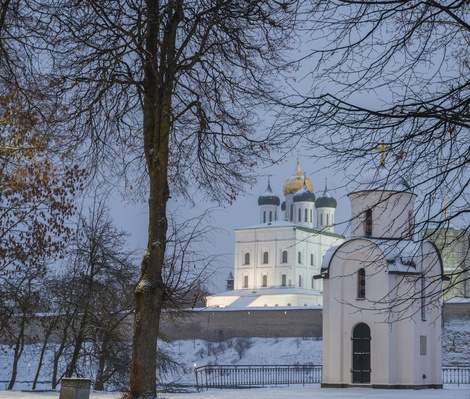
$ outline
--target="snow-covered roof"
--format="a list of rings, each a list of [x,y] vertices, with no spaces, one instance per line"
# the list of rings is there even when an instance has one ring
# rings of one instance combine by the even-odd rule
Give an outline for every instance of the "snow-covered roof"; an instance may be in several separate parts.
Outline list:
[[[306,302],[312,302],[312,298],[322,298],[322,294],[320,291],[289,286],[285,287],[260,288],[254,289],[243,289],[228,291],[212,295],[207,297],[208,302],[217,303],[217,299],[225,304],[219,308],[209,306],[209,309],[218,309],[233,310],[254,308],[273,309],[286,307],[293,308],[297,306],[282,305],[283,302],[296,303],[295,298],[304,298],[310,298],[311,300]],[[280,306],[269,306],[261,305],[258,303],[264,303],[265,298],[267,300],[275,299],[276,297],[280,299]],[[309,307],[313,307],[310,303]],[[314,301],[318,302],[318,299]]]
[[[413,274],[417,273],[416,266],[416,258],[420,253],[422,242],[407,240],[384,240],[376,239],[360,238],[360,240],[365,240],[371,242],[379,248],[383,255],[387,263],[388,272],[394,274]],[[321,269],[321,273],[324,275],[328,274],[331,260],[336,251],[342,246],[347,244],[352,241],[358,240],[358,238],[347,239],[343,244],[329,248],[324,256]]]
[[[236,229],[234,230],[254,229],[260,228],[264,228],[285,227],[296,227],[296,226],[293,222],[284,220],[275,220],[277,221],[273,221],[266,223],[262,223],[245,227],[244,228]]]
[[[249,289],[243,289],[228,291],[212,295],[212,297],[223,296],[229,296],[252,297],[258,297],[261,295],[270,295],[293,294],[313,294],[317,295],[319,292],[309,289],[298,288],[294,287],[287,286],[285,287],[275,287],[271,288],[269,287],[265,288]]]
[[[406,240],[375,240],[371,239],[371,241],[379,247],[387,262],[389,273],[398,273],[403,274],[416,273],[416,263],[415,258],[420,252],[421,242]]]

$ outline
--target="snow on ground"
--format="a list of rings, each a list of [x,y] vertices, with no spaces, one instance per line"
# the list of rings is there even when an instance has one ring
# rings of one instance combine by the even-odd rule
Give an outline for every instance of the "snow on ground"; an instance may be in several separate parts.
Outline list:
[[[197,393],[175,394],[171,394],[163,393],[158,395],[158,399],[238,399],[249,396],[250,399],[355,399],[367,398],[374,399],[378,398],[383,399],[409,398],[414,399],[468,399],[470,395],[468,387],[460,389],[453,387],[449,389],[445,388],[441,390],[381,390],[362,388],[334,389],[322,389],[317,385],[312,386],[295,386],[279,388],[256,388],[248,390],[242,390],[226,389],[222,390],[214,389]],[[60,393],[56,392],[36,393],[16,391],[10,392],[0,391],[0,399],[58,399]],[[91,392],[90,399],[120,399],[120,393],[107,393]]]
[[[171,383],[195,386],[194,365],[300,365],[309,364],[320,365],[322,361],[321,341],[317,339],[293,338],[236,338],[220,342],[209,342],[201,340],[187,340],[168,343],[159,343],[159,347],[182,366],[166,378],[165,383]],[[363,397],[378,398],[395,398],[395,396],[417,398],[470,398],[470,386],[461,387],[449,386],[444,390],[406,391],[387,391],[356,388],[345,390],[321,389],[317,386],[270,388],[256,388],[249,391],[250,399],[287,398],[292,399],[307,398],[359,398]],[[0,399],[12,398],[23,399],[58,399],[58,392],[44,393],[36,393],[18,392],[22,390],[29,390],[36,371],[38,355],[38,346],[27,345],[19,365],[19,371],[13,393],[4,391],[9,380],[11,371],[12,349],[5,346],[0,346]],[[446,322],[443,333],[443,365],[453,365],[468,366],[470,359],[470,320],[453,319]],[[248,395],[247,390],[218,390],[212,389],[207,392],[184,394],[161,394],[164,399],[181,399],[198,398],[205,399],[230,399]],[[117,399],[120,394],[92,392],[91,399]],[[40,378],[44,381],[50,380],[50,370],[47,359]],[[50,384],[40,384],[37,389],[50,389]]]

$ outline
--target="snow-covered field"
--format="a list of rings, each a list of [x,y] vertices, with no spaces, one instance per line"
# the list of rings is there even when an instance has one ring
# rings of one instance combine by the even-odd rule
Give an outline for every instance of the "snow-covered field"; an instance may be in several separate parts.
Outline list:
[[[181,365],[176,371],[166,377],[166,383],[194,385],[194,367],[210,364],[227,365],[260,365],[279,364],[294,365],[313,364],[318,365],[322,363],[321,341],[314,339],[292,338],[235,338],[230,340],[215,343],[199,340],[186,340],[160,344],[162,350]],[[276,388],[260,388],[249,390],[250,399],[287,398],[291,399],[306,398],[359,398],[363,397],[380,398],[395,398],[399,392],[399,397],[426,398],[470,398],[470,387],[460,387],[450,386],[443,390],[409,391],[390,391],[359,389],[342,390],[338,389],[321,389],[316,385],[303,387],[299,386]],[[12,354],[11,348],[3,346],[0,351],[0,399],[10,398],[29,399],[47,399],[58,398],[58,392],[40,393],[19,392],[22,390],[30,390],[37,366],[37,347],[31,345],[26,347],[19,366],[19,371],[13,393],[4,391],[10,378]],[[452,320],[445,325],[443,337],[443,364],[467,366],[470,360],[470,321]],[[210,390],[205,392],[186,394],[161,394],[163,398],[182,399],[196,397],[201,398],[226,399],[239,398],[242,391],[244,397],[248,392],[237,390]],[[117,399],[120,393],[106,393],[92,392],[91,399]],[[50,381],[50,372],[46,362],[39,380]],[[50,384],[41,384],[37,389],[50,389]]]

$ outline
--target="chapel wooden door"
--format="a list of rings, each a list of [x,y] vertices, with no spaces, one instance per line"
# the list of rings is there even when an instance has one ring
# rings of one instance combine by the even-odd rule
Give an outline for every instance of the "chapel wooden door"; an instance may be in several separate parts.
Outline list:
[[[370,329],[368,325],[364,323],[360,323],[353,329],[353,346],[352,383],[370,383],[371,367],[370,357],[371,353],[370,348],[371,338]]]

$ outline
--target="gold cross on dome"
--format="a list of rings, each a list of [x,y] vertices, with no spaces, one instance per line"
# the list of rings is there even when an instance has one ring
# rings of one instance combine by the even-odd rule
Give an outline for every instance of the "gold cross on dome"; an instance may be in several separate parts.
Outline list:
[[[381,166],[385,166],[385,152],[391,149],[391,147],[384,144],[384,140],[382,140],[380,145],[377,147],[375,149],[381,152],[381,159],[380,164]]]

